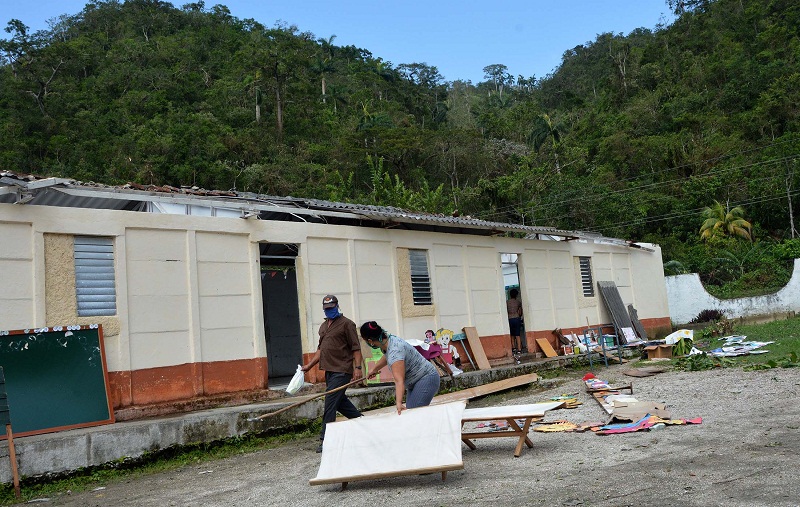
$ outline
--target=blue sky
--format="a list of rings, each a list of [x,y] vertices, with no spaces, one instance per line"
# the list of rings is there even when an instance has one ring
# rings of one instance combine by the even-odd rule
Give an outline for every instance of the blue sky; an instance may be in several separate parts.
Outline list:
[[[595,39],[597,34],[608,32],[628,34],[631,30],[641,27],[653,29],[660,23],[670,23],[673,19],[665,0],[507,0],[501,4],[485,0],[397,0],[391,1],[369,0],[326,1],[318,0],[206,0],[206,8],[219,4],[226,5],[235,17],[252,18],[271,28],[278,19],[324,39],[336,34],[334,44],[359,46],[397,66],[402,63],[425,63],[437,67],[446,80],[468,79],[476,83],[484,80],[483,67],[493,64],[505,64],[512,75],[544,77],[559,65],[564,51]],[[0,0],[0,25],[4,28],[10,19],[19,19],[33,30],[48,28],[46,21],[62,14],[78,14],[87,2],[78,0]],[[180,0],[171,2],[179,7],[189,1]]]

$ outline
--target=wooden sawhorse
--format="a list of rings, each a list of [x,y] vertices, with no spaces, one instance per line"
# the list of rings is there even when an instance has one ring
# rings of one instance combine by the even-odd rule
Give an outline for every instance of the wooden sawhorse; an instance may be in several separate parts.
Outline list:
[[[565,403],[561,402],[548,402],[544,403],[465,409],[462,416],[462,425],[467,422],[478,422],[496,420],[504,420],[508,422],[508,429],[501,431],[462,432],[461,437],[462,441],[472,450],[477,449],[471,439],[503,437],[514,437],[518,439],[514,454],[518,458],[521,454],[523,444],[530,448],[534,447],[528,435],[529,430],[533,421],[540,421],[544,416],[546,411],[560,408]],[[517,419],[524,419],[522,427],[517,423]]]

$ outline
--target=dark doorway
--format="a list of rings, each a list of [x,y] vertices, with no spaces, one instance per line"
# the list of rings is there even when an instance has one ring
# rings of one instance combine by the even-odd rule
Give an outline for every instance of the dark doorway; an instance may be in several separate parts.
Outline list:
[[[287,385],[296,370],[298,364],[302,364],[302,349],[296,271],[295,263],[297,254],[297,245],[277,244],[260,244],[260,255],[263,308],[268,367],[269,387],[273,389]]]
[[[521,300],[521,289],[519,271],[519,258],[518,254],[512,253],[501,253],[501,266],[504,283],[504,298],[507,302],[510,297],[510,291],[516,289],[518,294],[516,298]],[[520,324],[520,353],[528,353],[527,340],[524,321],[524,311],[523,313],[523,320]],[[515,345],[514,341],[512,337],[512,349]],[[524,309],[524,300],[523,302],[523,311]]]

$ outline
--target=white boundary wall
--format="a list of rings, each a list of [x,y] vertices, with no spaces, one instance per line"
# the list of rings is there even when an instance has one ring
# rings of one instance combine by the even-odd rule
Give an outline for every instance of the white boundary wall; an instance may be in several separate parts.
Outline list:
[[[728,318],[756,317],[800,311],[800,259],[795,259],[792,277],[785,287],[773,294],[753,297],[722,300],[711,295],[705,290],[697,273],[669,276],[665,277],[670,317],[673,324],[678,325],[689,323],[702,311],[708,309],[719,310]]]

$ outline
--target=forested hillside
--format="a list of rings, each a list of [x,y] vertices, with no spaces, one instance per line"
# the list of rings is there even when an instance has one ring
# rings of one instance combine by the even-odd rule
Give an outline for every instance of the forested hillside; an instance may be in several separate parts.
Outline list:
[[[304,33],[293,26],[265,26],[251,19],[236,19],[225,6],[197,2],[178,7],[158,0],[92,1],[80,13],[57,20],[48,31],[32,33],[17,19],[8,22],[9,39],[0,42],[0,168],[101,182],[184,185],[381,204],[495,220],[577,229],[662,244],[666,259],[679,269],[717,269],[702,264],[732,254],[710,278],[737,280],[756,256],[787,260],[800,252],[794,238],[792,209],[800,183],[797,159],[800,149],[800,4],[795,0],[668,0],[667,5],[679,15],[673,24],[621,34],[607,33],[565,52],[560,67],[549,76],[517,76],[501,62],[485,67],[486,82],[444,82],[434,64],[388,62],[364,48],[338,46],[333,35]],[[717,212],[722,223],[702,243],[699,227]],[[788,276],[785,263],[768,266],[760,277]],[[739,217],[752,241],[738,239],[729,222]],[[708,255],[709,242],[719,251]]]

